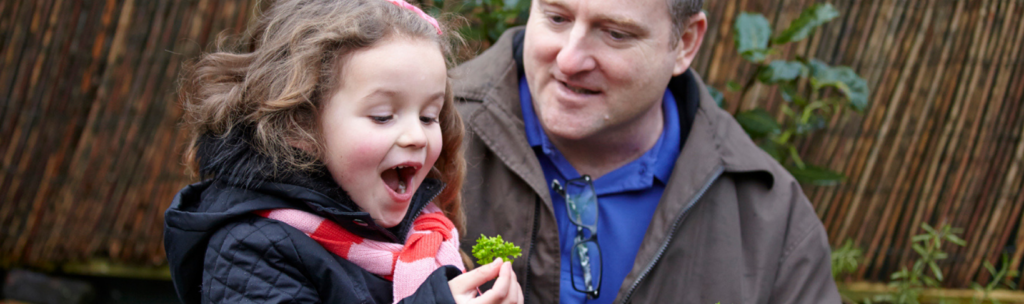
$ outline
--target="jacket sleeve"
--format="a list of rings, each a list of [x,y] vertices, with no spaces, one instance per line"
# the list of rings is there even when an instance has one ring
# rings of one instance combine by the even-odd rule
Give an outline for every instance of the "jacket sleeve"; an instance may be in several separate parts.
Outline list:
[[[297,249],[288,230],[284,229],[278,223],[253,217],[227,225],[212,236],[206,251],[204,262],[202,296],[202,303],[320,303],[319,297],[311,282],[303,272]]]
[[[792,208],[790,224],[787,234],[787,239],[774,284],[770,303],[841,303],[841,299],[831,272],[831,251],[829,246],[827,233],[815,213],[812,206],[802,192],[796,192],[796,201]]]
[[[462,273],[459,269],[453,266],[445,266],[435,270],[430,275],[411,296],[402,299],[399,303],[404,304],[431,304],[435,303],[454,304],[455,301],[447,281]]]

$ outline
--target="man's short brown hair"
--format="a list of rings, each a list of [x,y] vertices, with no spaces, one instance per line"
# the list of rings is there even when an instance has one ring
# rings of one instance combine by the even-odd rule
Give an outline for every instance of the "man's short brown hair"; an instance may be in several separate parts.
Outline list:
[[[668,0],[669,13],[673,23],[673,37],[677,38],[680,37],[686,26],[691,16],[695,15],[701,11],[704,0]]]

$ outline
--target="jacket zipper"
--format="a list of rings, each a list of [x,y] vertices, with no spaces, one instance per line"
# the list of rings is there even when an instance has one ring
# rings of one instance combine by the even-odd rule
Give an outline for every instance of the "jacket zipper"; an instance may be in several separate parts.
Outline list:
[[[524,295],[523,303],[530,303],[529,300],[530,295],[529,290],[529,282],[530,262],[535,251],[535,244],[538,230],[539,226],[539,214],[541,202],[539,197],[535,200],[535,204],[533,230],[531,234],[530,245],[525,267],[524,276],[524,283],[521,289],[524,291]]]
[[[675,235],[678,228],[688,212],[692,207],[705,193],[716,180],[721,176],[724,171],[724,166],[718,166],[712,175],[710,180],[704,184],[700,190],[690,201],[684,209],[682,213],[677,217],[672,226],[668,236],[661,246],[655,257],[647,266],[630,288],[625,297],[621,303],[630,303],[630,300],[633,294],[643,280],[660,260],[664,254]]]

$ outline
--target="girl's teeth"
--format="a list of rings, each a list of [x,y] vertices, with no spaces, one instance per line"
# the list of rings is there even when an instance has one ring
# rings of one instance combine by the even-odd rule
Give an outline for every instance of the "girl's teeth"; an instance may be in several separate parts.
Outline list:
[[[406,185],[405,181],[399,181],[398,187],[398,191],[396,191],[400,194],[404,194],[406,191]]]

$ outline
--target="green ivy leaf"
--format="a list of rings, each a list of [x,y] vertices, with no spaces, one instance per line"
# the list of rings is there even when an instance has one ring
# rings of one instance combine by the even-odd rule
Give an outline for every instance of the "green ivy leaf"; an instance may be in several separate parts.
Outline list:
[[[835,67],[831,67],[827,64],[813,58],[808,64],[812,77],[811,82],[813,87],[817,88],[828,87],[833,87],[839,90],[849,99],[851,107],[855,110],[862,111],[867,107],[869,91],[866,81],[850,68],[845,66]]]
[[[790,42],[799,41],[804,39],[808,36],[818,27],[826,23],[839,16],[839,12],[829,3],[816,4],[804,10],[798,18],[791,22],[789,27],[772,40],[773,44],[782,44]]]
[[[724,108],[725,106],[723,93],[711,86],[706,86],[707,89],[712,98],[715,102],[720,108]]]
[[[748,61],[757,62],[762,62],[769,53],[768,46],[772,30],[769,22],[763,15],[755,13],[742,12],[737,18],[734,25],[734,40],[739,54]]]
[[[824,168],[808,164],[802,169],[796,166],[786,166],[786,168],[799,182],[822,186],[830,186],[838,184],[845,180],[846,176],[840,173]]]
[[[803,63],[796,61],[774,60],[759,70],[758,76],[758,80],[767,84],[774,84],[791,81],[807,73],[807,69]]]
[[[780,131],[781,127],[769,113],[763,109],[757,107],[757,109],[741,112],[736,114],[735,118],[752,139],[757,139],[762,138],[770,134],[777,133]]]

